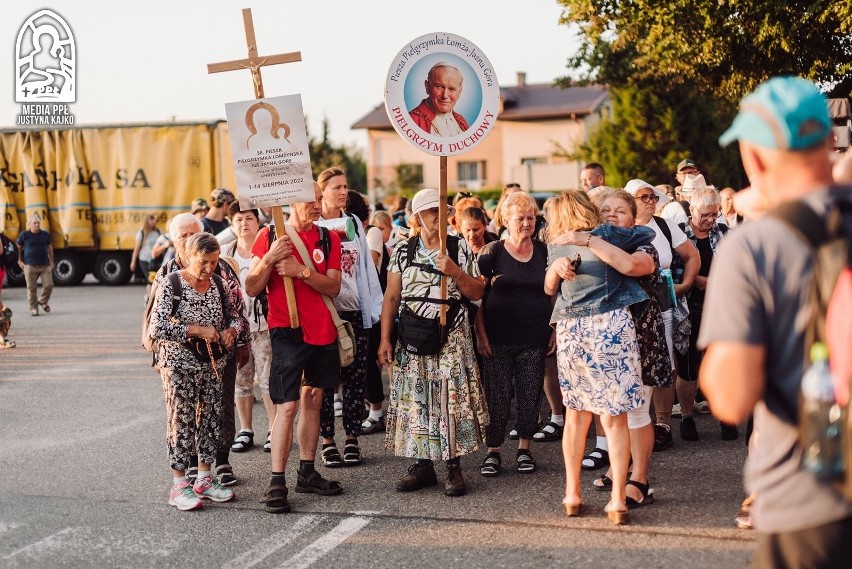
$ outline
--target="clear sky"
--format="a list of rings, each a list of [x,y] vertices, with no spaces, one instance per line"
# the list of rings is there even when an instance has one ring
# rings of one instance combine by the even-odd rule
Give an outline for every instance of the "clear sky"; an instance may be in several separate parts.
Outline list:
[[[515,85],[517,71],[526,71],[528,83],[546,83],[566,73],[565,63],[577,44],[569,27],[557,25],[561,9],[554,0],[360,0],[196,1],[52,0],[44,5],[37,2],[6,2],[0,22],[0,74],[3,94],[0,98],[0,127],[13,127],[21,106],[14,102],[14,51],[19,28],[32,13],[47,7],[59,13],[70,24],[77,43],[77,102],[70,106],[79,126],[107,123],[224,119],[224,103],[254,98],[249,71],[207,75],[205,64],[248,57],[240,9],[252,8],[260,55],[302,51],[302,62],[262,68],[265,96],[301,93],[311,135],[319,134],[323,115],[330,120],[332,141],[365,144],[366,134],[349,126],[384,100],[385,80],[391,60],[408,41],[429,32],[450,32],[464,37],[478,46],[493,63],[500,85]]]

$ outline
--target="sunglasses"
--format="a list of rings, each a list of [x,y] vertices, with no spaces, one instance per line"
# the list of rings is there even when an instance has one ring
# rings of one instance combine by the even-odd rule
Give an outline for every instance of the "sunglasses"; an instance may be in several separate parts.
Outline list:
[[[655,194],[650,194],[652,195],[644,195],[640,197],[637,198],[644,203],[655,203],[659,202],[660,198],[659,196]]]

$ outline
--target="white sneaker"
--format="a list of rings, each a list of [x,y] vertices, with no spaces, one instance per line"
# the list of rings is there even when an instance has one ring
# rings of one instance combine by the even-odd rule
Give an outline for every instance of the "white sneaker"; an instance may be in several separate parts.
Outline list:
[[[673,406],[672,411],[672,417],[680,417],[682,416],[681,405],[678,403]]]
[[[168,501],[169,505],[174,506],[179,510],[184,511],[199,509],[203,506],[202,501],[195,493],[191,484],[187,481],[180,484],[173,485],[170,492]]]
[[[702,414],[708,414],[712,411],[710,411],[709,403],[706,401],[701,401],[694,404],[694,408],[695,412]]]
[[[216,502],[227,502],[234,498],[234,492],[215,481],[208,475],[203,478],[197,478],[192,490],[198,498],[206,498]]]
[[[343,405],[341,400],[334,399],[334,416],[337,417],[342,417]]]

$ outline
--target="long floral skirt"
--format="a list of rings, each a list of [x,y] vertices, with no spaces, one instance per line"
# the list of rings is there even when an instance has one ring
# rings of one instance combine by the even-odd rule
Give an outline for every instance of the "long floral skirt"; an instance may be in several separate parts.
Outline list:
[[[556,325],[558,379],[566,408],[578,411],[588,411],[596,414],[613,416],[622,414],[643,404],[640,358],[633,317],[628,309],[622,308],[605,313],[562,320]]]
[[[420,459],[447,460],[476,451],[484,441],[485,427],[488,423],[488,414],[468,322],[464,321],[450,333],[447,342],[438,354],[430,356],[417,356],[409,353],[397,343],[387,416],[386,447],[396,455]]]

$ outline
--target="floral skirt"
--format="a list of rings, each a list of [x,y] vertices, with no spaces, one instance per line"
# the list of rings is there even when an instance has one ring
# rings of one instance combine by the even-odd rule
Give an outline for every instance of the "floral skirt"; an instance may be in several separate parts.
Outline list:
[[[449,334],[447,342],[438,354],[429,356],[415,356],[397,344],[386,422],[386,447],[396,455],[420,459],[447,460],[476,451],[484,441],[485,427],[488,422],[488,413],[468,323],[466,319]]]
[[[556,325],[558,379],[566,408],[578,411],[588,411],[596,414],[613,416],[625,413],[643,404],[640,358],[633,316],[626,307],[605,313],[562,320]]]

